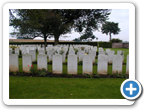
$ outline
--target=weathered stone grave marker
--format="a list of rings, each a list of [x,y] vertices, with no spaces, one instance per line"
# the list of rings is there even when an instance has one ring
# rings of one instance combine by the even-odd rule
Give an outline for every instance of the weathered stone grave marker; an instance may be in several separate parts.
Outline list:
[[[123,60],[121,55],[114,55],[113,58],[112,71],[112,73],[122,73],[122,64]]]
[[[19,48],[15,48],[15,54],[18,54],[19,56]]]
[[[112,63],[112,61],[115,51],[109,51],[107,52],[108,56],[108,62],[111,63]]]
[[[29,50],[29,54],[32,55],[32,61],[33,63],[36,59],[36,50]]]
[[[62,74],[62,55],[53,55],[52,69],[54,74],[56,73],[57,74]]]
[[[127,59],[126,70],[126,74],[129,74],[129,55],[127,55]]]
[[[91,56],[89,55],[84,55],[83,58],[83,75],[84,73],[92,75],[93,71],[92,72],[93,68],[93,64],[91,58]]]
[[[41,49],[39,50],[39,54],[45,54],[45,50]]]
[[[68,74],[77,74],[77,55],[68,55]]]
[[[108,61],[108,56],[106,55],[98,55],[98,70],[97,74],[102,74],[107,75]]]
[[[23,56],[22,54],[22,62],[23,68],[23,72],[29,72],[30,70],[30,68],[32,64],[32,56],[28,54],[24,54]]]
[[[47,72],[47,55],[43,54],[39,54],[38,57],[37,67],[38,69],[42,69],[43,67]]]
[[[10,54],[9,57],[9,70],[14,72],[18,72],[19,71],[19,67],[18,54]]]

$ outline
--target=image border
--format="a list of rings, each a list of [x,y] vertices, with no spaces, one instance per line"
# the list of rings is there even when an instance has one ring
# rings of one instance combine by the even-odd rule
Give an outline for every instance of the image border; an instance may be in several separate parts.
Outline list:
[[[130,54],[129,59],[129,79],[135,79],[135,8],[133,4],[129,3],[6,3],[3,7],[3,102],[7,105],[131,105],[136,101],[130,101],[126,99],[9,99],[9,69],[7,69],[9,66],[9,36],[9,9],[54,9],[96,9],[94,8],[101,9],[129,9],[129,54]]]

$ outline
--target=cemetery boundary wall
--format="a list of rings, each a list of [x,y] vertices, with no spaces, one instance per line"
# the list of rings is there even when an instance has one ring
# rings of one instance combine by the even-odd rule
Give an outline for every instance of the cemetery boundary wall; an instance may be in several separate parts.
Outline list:
[[[129,43],[112,43],[112,48],[129,48]]]
[[[86,45],[97,46],[98,44],[98,42],[59,42],[59,44],[63,44],[72,45]],[[9,45],[28,45],[26,44],[31,45],[35,45],[39,44],[43,45],[45,43],[43,42],[9,42]],[[112,48],[112,43],[110,42],[99,42],[99,47],[108,48]],[[54,45],[54,42],[47,42],[47,45]]]

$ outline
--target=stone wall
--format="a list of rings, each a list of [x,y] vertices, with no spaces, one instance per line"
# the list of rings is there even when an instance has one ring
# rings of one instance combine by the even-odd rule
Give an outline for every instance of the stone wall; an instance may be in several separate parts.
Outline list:
[[[112,48],[129,48],[129,43],[112,43]]]

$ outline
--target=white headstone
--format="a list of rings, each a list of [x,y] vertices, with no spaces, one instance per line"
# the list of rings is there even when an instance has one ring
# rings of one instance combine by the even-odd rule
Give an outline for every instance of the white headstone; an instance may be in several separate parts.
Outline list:
[[[95,58],[96,56],[96,51],[92,50],[91,51],[90,49],[89,54],[93,54]]]
[[[107,52],[108,56],[108,62],[111,63],[112,63],[112,61],[115,51],[109,51]]]
[[[72,55],[70,54],[75,55],[75,51],[73,50],[69,50],[69,55]]]
[[[26,48],[27,47],[23,46],[21,52],[22,50],[22,54],[26,54]]]
[[[29,54],[29,47],[26,47],[26,53]]]
[[[92,54],[87,54],[90,55],[93,63],[95,63],[95,56]]]
[[[49,50],[48,54],[47,52],[49,59],[49,61],[52,61],[52,57],[54,53],[54,50]]]
[[[47,55],[43,54],[39,54],[37,57],[37,67],[38,69],[42,69],[43,67],[47,72]]]
[[[102,47],[99,47],[99,51],[104,51]]]
[[[9,50],[9,55],[12,54],[12,50]]]
[[[36,59],[36,50],[29,50],[29,54],[32,55],[32,61],[34,62]]]
[[[129,74],[129,55],[127,55],[127,59],[126,70],[126,74]]]
[[[64,54],[62,54],[62,61],[64,64],[65,60],[66,55]]]
[[[32,64],[32,56],[28,54],[23,54],[22,57],[22,62],[23,68],[23,72],[30,72],[30,68]]]
[[[18,54],[19,56],[19,48],[15,48],[15,54]]]
[[[103,54],[104,55],[105,55],[105,51],[99,51],[99,55]]]
[[[62,55],[53,55],[52,66],[53,73],[60,74],[62,74]]]
[[[79,61],[82,61],[83,60],[83,56],[85,56],[85,54],[80,54],[79,57]]]
[[[68,55],[68,74],[77,74],[77,55]]]
[[[122,51],[120,49],[118,52],[117,50],[117,55],[121,55],[122,53]]]
[[[9,57],[9,70],[14,72],[18,72],[19,70],[19,65],[18,58],[18,54],[10,54]]]
[[[112,73],[122,73],[122,66],[123,60],[121,55],[114,55],[113,60],[112,69]]]
[[[39,54],[45,54],[45,51],[41,49],[40,51],[39,49]]]
[[[124,62],[124,51],[120,50],[118,52],[117,50],[117,55],[121,55],[123,59]]]
[[[107,53],[112,50],[110,49],[106,49],[106,53]]]
[[[93,68],[93,64],[91,58],[92,57],[88,55],[84,55],[83,58],[83,75],[84,73],[92,75],[93,71],[92,72]]]
[[[12,48],[9,48],[9,50],[12,50]]]
[[[98,55],[98,70],[97,74],[102,74],[106,75],[107,74],[108,62],[108,56],[106,55]]]

